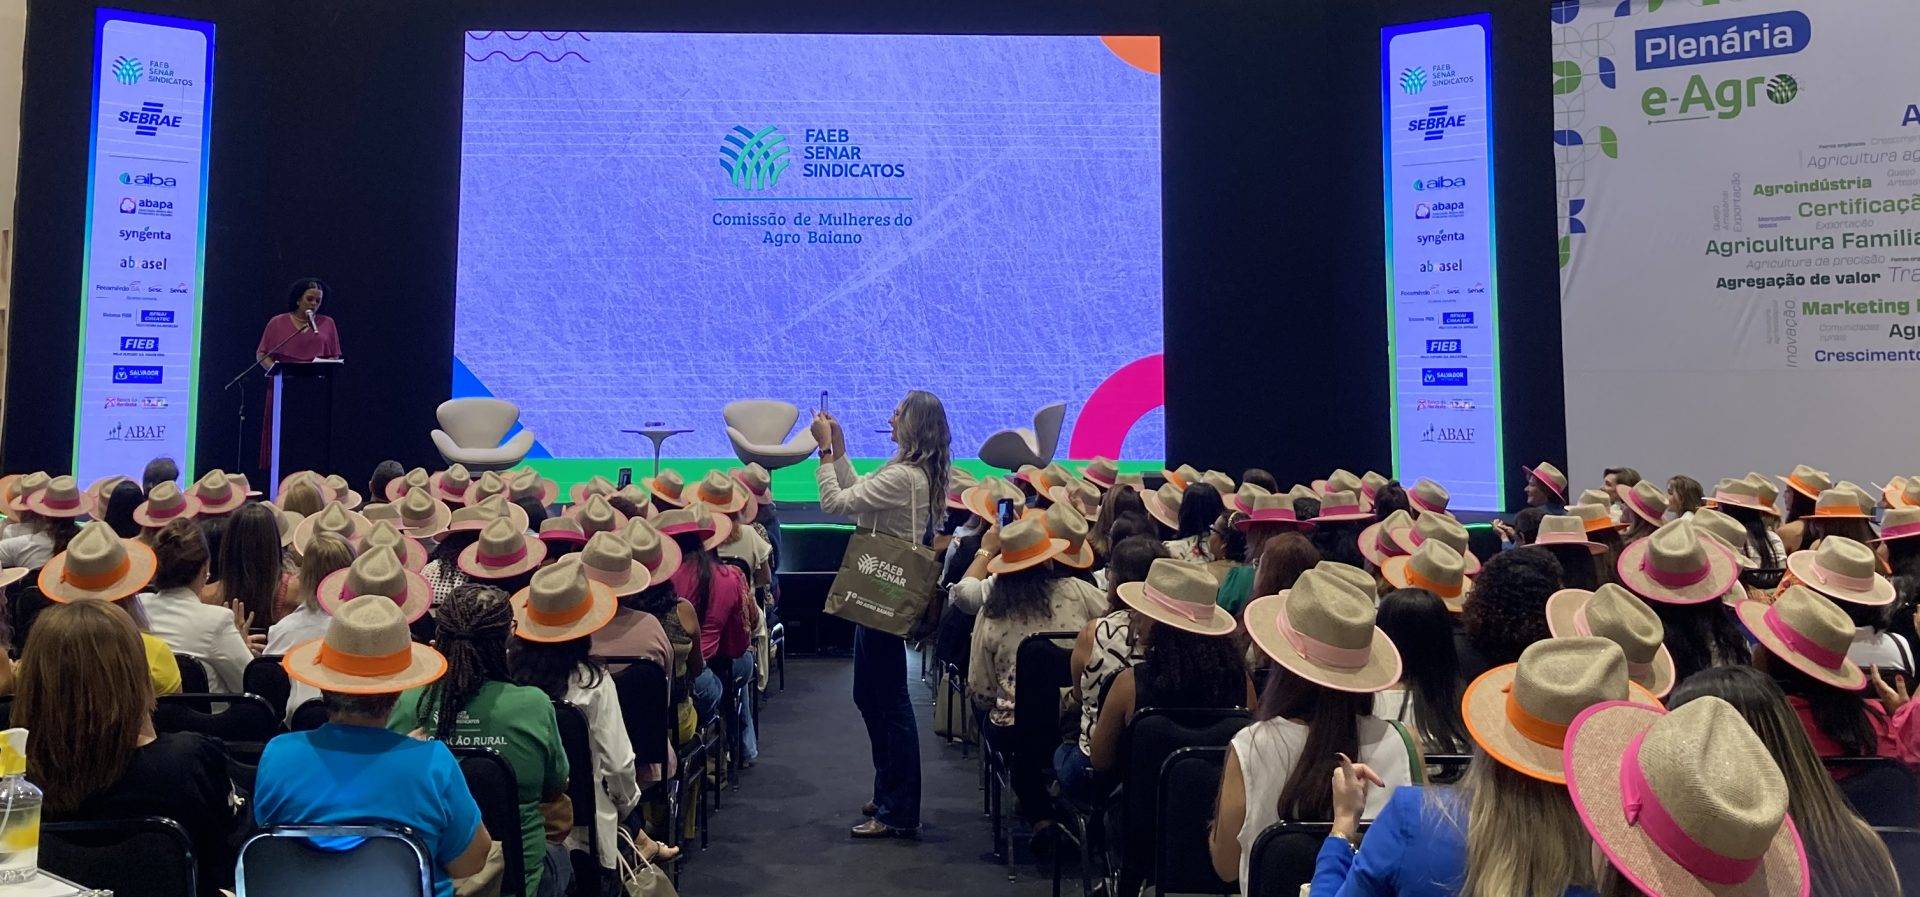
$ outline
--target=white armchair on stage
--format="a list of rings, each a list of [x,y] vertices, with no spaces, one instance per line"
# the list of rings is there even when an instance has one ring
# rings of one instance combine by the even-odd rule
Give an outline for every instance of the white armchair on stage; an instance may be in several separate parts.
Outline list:
[[[441,403],[435,412],[439,427],[431,432],[431,439],[447,464],[459,463],[472,470],[505,470],[520,463],[532,447],[536,437],[531,430],[523,429],[503,445],[501,441],[518,421],[519,409],[511,403],[493,398],[457,398]]]
[[[769,470],[790,466],[806,459],[817,450],[817,442],[805,426],[788,438],[800,416],[799,408],[789,403],[764,399],[748,399],[730,402],[723,410],[728,436],[739,459],[747,463],[758,463]]]
[[[996,432],[984,441],[979,451],[979,460],[990,466],[1016,472],[1023,465],[1044,467],[1053,461],[1067,405],[1063,402],[1045,406],[1035,413],[1032,428],[1007,429]]]

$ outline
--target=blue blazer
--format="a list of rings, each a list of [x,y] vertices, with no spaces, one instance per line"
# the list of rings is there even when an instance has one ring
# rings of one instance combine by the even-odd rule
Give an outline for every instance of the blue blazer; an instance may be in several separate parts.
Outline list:
[[[1464,883],[1466,854],[1464,826],[1467,812],[1451,789],[1442,790],[1440,800],[1454,802],[1449,814],[1428,808],[1425,788],[1407,785],[1396,789],[1363,837],[1361,848],[1356,854],[1343,838],[1328,837],[1318,856],[1310,893],[1316,897],[1455,897]],[[1566,897],[1592,897],[1592,891],[1570,887]]]

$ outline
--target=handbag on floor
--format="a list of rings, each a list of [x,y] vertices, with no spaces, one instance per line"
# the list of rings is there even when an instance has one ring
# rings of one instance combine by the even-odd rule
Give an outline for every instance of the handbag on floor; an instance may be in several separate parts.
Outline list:
[[[630,832],[623,826],[619,826],[618,870],[621,897],[677,897],[677,891],[670,877],[665,870],[649,861],[643,856]]]
[[[830,614],[871,629],[904,638],[910,634],[925,615],[937,584],[939,564],[930,548],[887,534],[865,531],[853,534],[823,607]]]

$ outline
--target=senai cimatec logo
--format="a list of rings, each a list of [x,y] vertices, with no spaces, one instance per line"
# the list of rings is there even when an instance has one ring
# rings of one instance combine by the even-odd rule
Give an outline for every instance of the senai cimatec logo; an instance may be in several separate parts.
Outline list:
[[[735,126],[725,135],[721,149],[723,166],[727,172],[729,182],[738,189],[756,191],[773,188],[790,163],[785,135],[774,125],[768,125],[756,131],[745,126]]]
[[[1424,90],[1428,82],[1428,75],[1425,67],[1411,67],[1404,70],[1400,75],[1399,84],[1404,93],[1411,95],[1417,95]]]
[[[116,58],[112,64],[112,74],[116,81],[124,85],[130,86],[135,85],[139,82],[143,72],[143,65],[139,59],[122,56]]]

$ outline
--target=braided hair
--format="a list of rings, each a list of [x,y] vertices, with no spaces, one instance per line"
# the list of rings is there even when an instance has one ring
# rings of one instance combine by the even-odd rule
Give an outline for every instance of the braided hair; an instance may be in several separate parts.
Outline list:
[[[437,625],[436,644],[448,663],[444,677],[428,687],[417,708],[416,726],[430,731],[435,739],[449,741],[457,718],[488,681],[511,681],[507,658],[507,641],[513,629],[514,620],[507,593],[489,585],[476,583],[457,587],[434,613]]]

